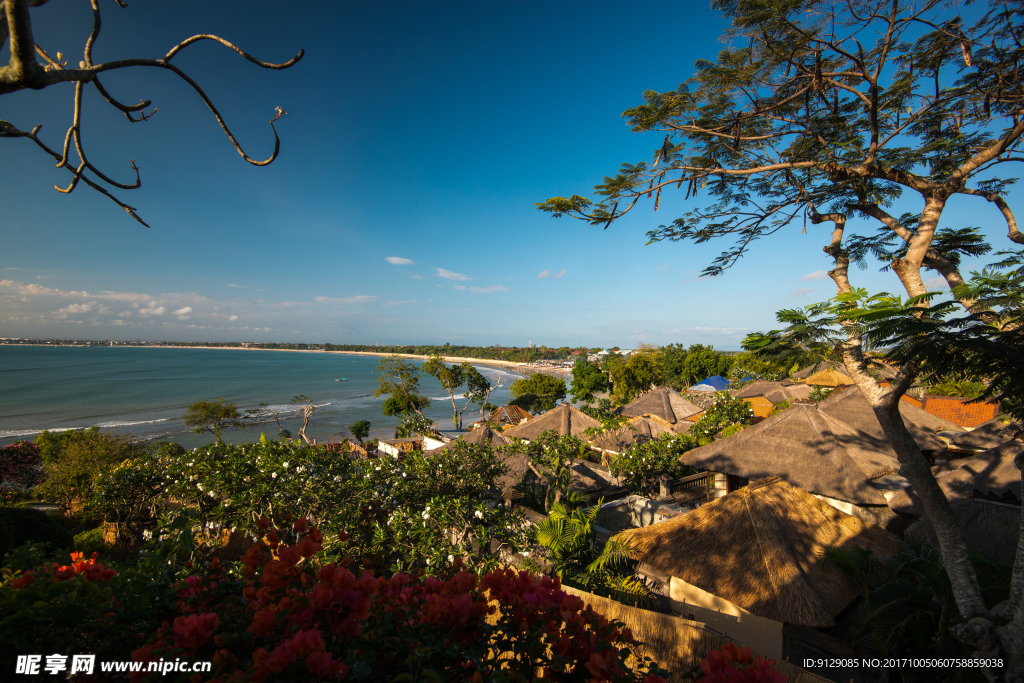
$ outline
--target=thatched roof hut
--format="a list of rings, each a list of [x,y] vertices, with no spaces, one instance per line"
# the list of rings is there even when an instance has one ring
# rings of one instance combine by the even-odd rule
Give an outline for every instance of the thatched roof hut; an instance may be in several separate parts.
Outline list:
[[[519,425],[524,421],[528,421],[534,418],[532,414],[518,406],[510,405],[506,405],[496,409],[487,417],[487,422],[500,425],[504,424],[513,425]]]
[[[569,404],[562,404],[528,422],[504,431],[505,436],[511,438],[517,438],[529,441],[538,438],[543,431],[551,430],[561,435],[571,435],[584,438],[586,429],[600,426],[599,422],[583,413]]]
[[[836,391],[818,405],[818,410],[882,441],[888,442],[870,405],[858,387],[854,386]],[[921,451],[939,451],[945,448],[945,444],[937,438],[936,433],[947,430],[960,430],[958,426],[931,414],[904,401],[899,401],[899,408],[905,424]]]
[[[950,502],[957,502],[974,498],[976,493],[1006,502],[1019,504],[1021,500],[1021,472],[1013,461],[1024,449],[1024,443],[1019,440],[1011,440],[998,447],[972,457],[952,460],[932,468],[937,482]],[[913,489],[909,488],[894,495],[888,503],[893,512],[915,515],[924,515],[925,511]]]
[[[834,371],[849,377],[849,373],[846,369],[844,364],[839,362],[824,361],[817,364],[805,367],[796,372],[792,373],[791,378],[798,380],[805,380],[819,372],[830,370]]]
[[[636,548],[635,557],[645,564],[728,601],[762,618],[813,628],[833,627],[836,618],[860,593],[856,585],[836,567],[820,564],[819,557],[826,547],[870,548],[882,556],[896,551],[898,541],[894,535],[840,511],[782,480],[775,479],[742,488],[684,515],[654,525],[622,532],[616,538],[631,541]]]
[[[778,404],[787,401],[794,401],[807,399],[814,389],[810,386],[802,383],[780,381],[756,380],[741,388],[728,392],[733,396],[739,398],[747,398],[764,397],[774,404]]]
[[[628,424],[590,439],[589,443],[591,447],[607,453],[618,454],[623,452],[633,445],[653,441],[668,433],[674,433],[671,425],[664,421],[651,417],[639,417],[631,420]]]
[[[1015,423],[998,418],[993,418],[970,431],[954,437],[950,442],[950,450],[973,452],[982,451],[994,448],[1014,438],[1015,434],[1021,431],[1021,427]]]
[[[852,379],[847,373],[831,368],[815,372],[802,381],[809,385],[815,386],[834,387],[845,386],[854,384]]]
[[[870,484],[873,480],[898,471],[899,464],[892,449],[885,443],[819,411],[815,405],[798,404],[728,438],[689,451],[680,458],[683,463],[703,469],[747,478],[753,480],[777,475],[806,491],[856,505],[886,505],[884,494]]]
[[[702,409],[684,398],[667,386],[660,386],[620,408],[617,412],[625,417],[632,417],[655,416],[670,424],[676,424],[695,414],[700,413]]]
[[[487,446],[493,449],[511,444],[512,441],[500,432],[487,425],[485,425],[469,432],[461,436],[457,439],[429,452],[433,453],[450,448],[455,444],[461,442],[469,444]]]

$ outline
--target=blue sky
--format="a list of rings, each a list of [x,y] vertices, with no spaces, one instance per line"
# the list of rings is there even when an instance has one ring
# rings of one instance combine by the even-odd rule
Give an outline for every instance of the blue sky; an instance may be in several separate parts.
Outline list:
[[[716,56],[724,21],[700,3],[520,2],[438,2],[318,3],[293,12],[264,0],[101,4],[104,21],[94,60],[158,56],[192,33],[216,33],[264,60],[285,61],[302,47],[306,57],[289,71],[264,71],[209,41],[190,47],[174,60],[210,94],[250,157],[268,157],[274,141],[266,121],[282,106],[280,158],[261,169],[241,161],[198,97],[172,74],[154,68],[107,75],[103,85],[125,103],[151,98],[160,111],[145,123],[130,124],[89,88],[83,114],[84,142],[91,161],[118,180],[130,181],[132,158],[142,171],[142,189],[115,192],[153,226],[145,230],[105,197],[83,187],[66,196],[51,189],[70,177],[26,140],[3,140],[4,215],[0,227],[0,336],[359,343],[543,344],[633,347],[638,343],[704,343],[735,350],[747,332],[775,327],[774,311],[823,300],[834,294],[826,255],[827,226],[793,227],[763,243],[722,278],[698,279],[698,274],[727,243],[645,245],[645,232],[685,211],[682,196],[665,194],[657,215],[648,204],[607,230],[537,212],[533,204],[552,196],[584,194],[621,163],[648,159],[661,138],[632,134],[619,115],[648,89],[669,90],[693,74],[694,60]],[[72,85],[2,96],[2,117],[24,130],[43,123],[41,137],[57,148],[70,121]],[[78,60],[91,23],[87,3],[54,2],[32,11],[37,43]],[[953,203],[946,213],[948,224],[980,225],[1000,248],[1009,244],[996,208],[978,200]],[[855,285],[896,292],[898,281],[873,270],[854,273]]]

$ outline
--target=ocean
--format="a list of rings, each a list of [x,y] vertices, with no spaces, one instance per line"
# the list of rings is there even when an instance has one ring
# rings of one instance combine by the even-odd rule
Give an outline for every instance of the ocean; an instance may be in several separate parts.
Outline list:
[[[105,431],[146,440],[175,441],[189,449],[213,441],[212,434],[196,435],[184,427],[181,416],[192,402],[222,398],[244,411],[266,403],[269,409],[280,411],[282,425],[297,438],[302,418],[293,418],[295,407],[288,403],[298,394],[312,398],[317,406],[306,434],[322,443],[349,437],[347,427],[362,418],[371,421],[371,437],[392,438],[399,420],[381,415],[380,406],[385,397],[375,398],[377,357],[324,353],[228,349],[111,347],[61,347],[0,345],[0,446],[34,438],[41,430],[65,430],[96,426]],[[450,397],[436,380],[423,374],[420,381],[421,393],[432,398],[431,407],[424,411],[441,429],[453,427]],[[522,376],[491,366],[477,365],[478,370],[494,384],[500,381],[502,386],[491,393],[491,404],[506,405],[510,383]],[[257,440],[262,430],[269,438],[277,436],[276,424],[243,430],[225,429],[224,440],[235,443]],[[470,407],[463,416],[464,426],[479,418],[480,409]]]

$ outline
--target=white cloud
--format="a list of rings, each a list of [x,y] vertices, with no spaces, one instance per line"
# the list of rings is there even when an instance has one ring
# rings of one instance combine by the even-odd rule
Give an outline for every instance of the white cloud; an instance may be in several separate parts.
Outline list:
[[[192,307],[187,306],[173,312],[174,315],[188,315],[194,312],[193,311]]]
[[[124,311],[120,313],[119,312],[118,317],[123,318],[130,317],[133,315],[132,311]]]
[[[7,267],[3,269],[6,270],[20,270],[20,267]]]
[[[355,296],[342,298],[336,298],[321,296],[314,297],[314,301],[321,303],[346,304],[354,304],[365,303],[377,300],[378,297],[369,295],[359,295]]]
[[[94,303],[90,302],[89,303],[77,304],[72,304],[57,311],[56,313],[63,314],[75,314],[88,312],[92,311],[94,307]]]
[[[228,283],[230,284],[225,284],[226,287],[237,288],[243,288],[243,286],[236,284],[232,284]]]
[[[158,315],[162,315],[166,312],[166,308],[163,306],[157,306],[156,301],[150,301],[147,306],[139,310],[139,315],[146,317]]]
[[[655,268],[655,272],[662,272],[675,271],[676,269],[669,264],[664,264]]]
[[[459,290],[466,290],[467,288],[466,286],[462,285],[454,285],[454,289]]]
[[[470,292],[476,294],[488,294],[498,292],[506,292],[510,291],[508,287],[497,285],[485,287],[470,287]]]
[[[695,331],[710,333],[736,334],[748,331],[749,328],[737,327],[694,327]]]
[[[537,279],[540,279],[548,277],[551,275],[551,271],[549,269],[545,269],[538,274]]]
[[[939,276],[937,277],[924,280],[923,283],[928,290],[929,291],[948,290],[949,288],[948,282],[943,277]]]
[[[807,274],[802,277],[800,281],[807,281],[824,280],[829,277],[827,272],[823,270],[818,270]]]
[[[407,300],[403,301],[389,301],[386,303],[390,306],[409,304],[414,304],[420,302],[417,300]]]
[[[236,321],[240,318],[239,317],[238,315],[232,315],[230,316],[229,316],[228,320],[234,322],[232,321]]]
[[[37,279],[48,279],[52,276],[48,275],[40,275],[42,276],[37,276]]]
[[[389,256],[391,257],[386,257],[386,261],[394,265],[409,265],[414,263],[414,261],[404,258],[393,256]]]
[[[801,297],[813,292],[816,291],[814,288],[802,288],[793,291],[790,295],[790,297]]]
[[[666,328],[661,328],[660,330],[662,334],[681,335],[682,333],[681,331],[675,328],[670,329]]]
[[[467,281],[472,279],[465,275],[446,270],[447,269],[434,267],[433,269],[436,271],[438,276],[447,279],[461,281]]]
[[[423,276],[421,275],[410,275],[412,276],[408,276],[412,279],[423,279]]]
[[[566,270],[564,268],[563,270],[556,274],[552,274],[551,277],[556,279],[562,277],[566,274]]]

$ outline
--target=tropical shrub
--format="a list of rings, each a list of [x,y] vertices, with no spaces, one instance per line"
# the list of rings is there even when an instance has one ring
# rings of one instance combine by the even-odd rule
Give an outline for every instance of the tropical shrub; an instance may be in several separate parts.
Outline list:
[[[154,531],[158,539],[192,556],[195,537],[220,538],[226,531],[240,530],[259,535],[258,519],[275,516],[283,509],[296,510],[329,534],[364,523],[369,510],[381,517],[361,551],[383,554],[397,570],[446,562],[449,554],[472,553],[481,562],[494,560],[484,558],[482,551],[494,539],[519,545],[519,515],[498,502],[500,495],[493,482],[506,468],[489,449],[460,443],[428,457],[416,452],[404,458],[359,459],[299,444],[267,441],[235,446],[219,442],[173,458],[139,458],[99,477],[91,506],[108,520],[130,525],[141,521],[147,506],[155,504],[157,495],[175,500],[177,507],[167,507]]]
[[[5,572],[0,584],[0,652],[5,656],[20,652],[86,651],[118,660],[129,646],[134,662],[183,659],[213,661],[213,679],[247,681],[402,680],[490,681],[531,680],[539,673],[552,681],[607,681],[665,683],[651,662],[640,656],[630,630],[609,621],[563,591],[558,580],[505,570],[483,574],[467,571],[459,557],[441,571],[379,574],[371,563],[345,554],[337,563],[324,558],[324,534],[301,518],[279,529],[260,519],[262,541],[254,545],[237,568],[215,561],[177,575],[159,570],[160,555],[145,552],[135,569],[114,569],[97,560],[74,555],[70,564],[48,563],[27,572]],[[133,674],[132,681],[157,680],[157,674]],[[342,531],[336,541],[345,544],[351,539]]]
[[[21,441],[4,447],[0,448],[0,505],[9,505],[25,495],[27,491],[42,482],[44,477],[41,469],[42,461],[40,449],[37,445],[25,441]]]
[[[754,416],[753,410],[748,402],[741,398],[734,397],[725,392],[717,392],[713,403],[705,411],[701,419],[696,422],[689,432],[690,436],[699,440],[713,439],[717,433],[730,426],[736,424],[749,425]]]
[[[733,643],[726,643],[718,650],[710,652],[706,658],[701,661],[696,680],[702,683],[786,683],[787,677],[774,669],[774,661],[765,659],[760,656],[754,657],[750,647],[739,647]]]
[[[151,510],[157,506],[158,500],[165,490],[165,480],[163,468],[156,457],[145,455],[133,461],[126,460],[118,465],[101,470],[94,481],[94,488],[84,507],[86,514],[113,525],[119,538],[131,544],[141,541],[144,525],[151,516]]]
[[[811,402],[818,403],[829,397],[836,389],[835,387],[816,386],[815,385],[808,398]]]
[[[693,468],[683,465],[679,459],[682,455],[696,446],[695,441],[686,435],[665,434],[657,440],[634,444],[624,452],[612,457],[610,461],[610,470],[631,493],[648,496],[655,495],[659,489],[658,479],[665,473],[672,478],[682,477],[695,472]]]
[[[577,437],[570,435],[560,435],[552,430],[547,430],[529,443],[516,439],[509,448],[510,454],[526,456],[529,460],[531,468],[540,479],[544,488],[544,512],[550,510],[552,505],[557,502],[569,503],[573,505],[580,504],[583,500],[571,490],[572,469],[572,460],[577,459],[584,459],[589,451],[587,444]]]
[[[725,438],[732,436],[741,431],[747,427],[747,425],[741,424],[734,424],[725,428],[722,432],[722,437]]]
[[[49,543],[55,548],[70,549],[74,538],[52,515],[40,510],[24,508],[0,507],[0,561],[14,548],[30,542]]]
[[[125,437],[101,433],[96,430],[63,432],[57,436],[44,432],[37,437],[43,455],[46,480],[35,490],[40,497],[57,505],[66,516],[91,493],[95,478],[103,470],[148,452],[147,446]]]

